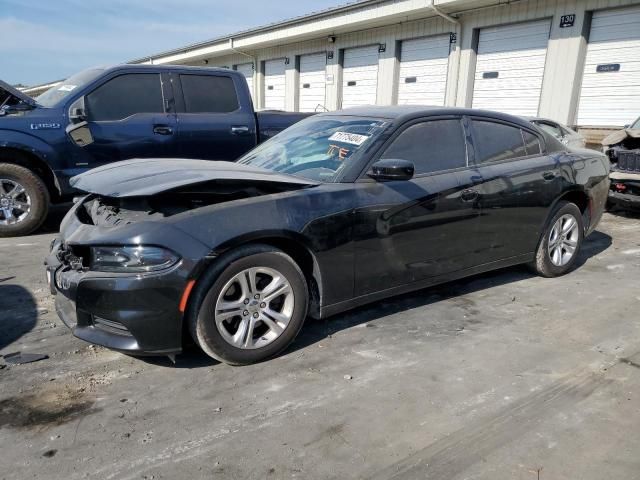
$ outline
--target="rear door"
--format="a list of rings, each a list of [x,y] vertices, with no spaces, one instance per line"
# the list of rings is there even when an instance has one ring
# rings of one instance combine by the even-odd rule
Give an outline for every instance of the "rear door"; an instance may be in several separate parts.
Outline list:
[[[175,136],[176,119],[172,107],[173,95],[169,82],[164,82],[160,72],[153,73],[117,73],[103,82],[85,96],[85,105],[87,117],[87,125],[94,142],[84,146],[76,145],[69,137],[69,142],[73,143],[72,152],[76,165],[92,168],[106,163],[133,158],[169,157],[177,155]]]
[[[360,186],[361,204],[370,205],[357,210],[355,223],[356,255],[356,295],[363,295],[465,269],[473,265],[469,253],[474,248],[472,240],[480,211],[473,199],[466,199],[458,175],[468,169],[467,150],[464,131],[460,117],[417,120],[396,134],[380,157],[413,161],[416,169],[415,177],[408,181],[366,182]]]
[[[472,118],[470,123],[473,143],[475,170],[471,170],[475,176],[460,180],[477,194],[477,202],[482,211],[476,231],[474,255],[478,264],[502,260],[533,252],[536,248],[540,229],[546,218],[549,207],[562,191],[562,153],[558,152],[556,158],[544,154],[544,142],[533,130],[488,118]],[[476,182],[479,177],[482,183]]]
[[[255,115],[249,105],[241,105],[233,77],[221,73],[182,73],[172,73],[173,84],[176,89],[176,100],[178,131],[178,153],[180,157],[187,158],[218,160],[235,160],[255,146],[257,139]]]

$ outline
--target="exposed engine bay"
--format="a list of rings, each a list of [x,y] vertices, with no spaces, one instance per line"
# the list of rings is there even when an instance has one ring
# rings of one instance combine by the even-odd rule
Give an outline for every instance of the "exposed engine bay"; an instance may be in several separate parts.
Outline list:
[[[611,161],[611,171],[610,175],[611,183],[608,203],[610,207],[615,206],[630,209],[640,208],[640,129],[635,128],[617,131],[606,137],[603,141],[604,151]]]
[[[191,210],[211,205],[304,188],[304,185],[262,182],[238,181],[210,181],[194,185],[186,186],[148,196],[118,197],[103,196],[94,194],[87,197],[77,211],[78,217],[83,223],[99,226],[120,226],[147,220],[156,220],[182,213]]]

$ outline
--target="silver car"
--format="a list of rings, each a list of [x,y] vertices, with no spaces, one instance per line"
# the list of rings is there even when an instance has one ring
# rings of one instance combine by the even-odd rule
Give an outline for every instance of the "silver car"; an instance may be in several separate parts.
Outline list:
[[[544,118],[528,118],[529,121],[554,137],[564,144],[570,147],[585,148],[586,144],[586,140],[582,135],[566,126],[555,121]]]

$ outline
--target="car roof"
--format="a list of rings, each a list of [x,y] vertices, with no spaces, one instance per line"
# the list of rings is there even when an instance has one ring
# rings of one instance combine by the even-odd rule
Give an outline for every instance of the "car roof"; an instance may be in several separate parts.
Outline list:
[[[97,67],[98,69],[102,69],[107,72],[121,70],[125,69],[146,70],[146,69],[156,71],[160,70],[179,71],[215,72],[221,73],[241,75],[241,73],[227,68],[202,66],[173,65],[157,64],[120,64],[104,67]]]
[[[337,111],[321,113],[316,116],[334,116],[339,115],[365,117],[373,117],[395,121],[401,123],[417,118],[452,115],[480,116],[505,121],[510,123],[514,123],[526,128],[531,128],[532,126],[527,119],[520,117],[494,111],[455,107],[428,106],[418,105],[395,105],[393,106],[366,106],[349,108]]]

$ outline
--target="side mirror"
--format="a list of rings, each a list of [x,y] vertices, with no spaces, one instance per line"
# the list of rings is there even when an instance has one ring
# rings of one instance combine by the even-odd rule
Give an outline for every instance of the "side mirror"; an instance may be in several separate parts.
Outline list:
[[[83,96],[74,101],[69,108],[69,118],[72,124],[83,122],[87,120],[85,105],[85,100]]]
[[[409,180],[414,176],[415,168],[413,163],[409,161],[400,159],[382,159],[373,164],[367,175],[376,180],[380,181],[397,180],[395,181]]]

